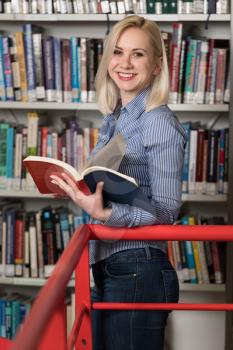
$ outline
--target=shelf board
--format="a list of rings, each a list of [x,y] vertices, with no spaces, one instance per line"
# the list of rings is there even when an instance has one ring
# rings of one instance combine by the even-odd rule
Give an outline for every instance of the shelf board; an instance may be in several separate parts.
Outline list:
[[[46,102],[18,102],[14,101],[12,102],[0,102],[0,109],[6,109],[13,110],[11,109],[24,110],[84,110],[89,111],[91,110],[98,111],[97,103],[68,103]],[[169,104],[168,106],[174,111],[204,112],[229,112],[229,105],[227,104],[208,105],[204,104]]]
[[[46,195],[40,194],[37,190],[33,191],[29,191],[11,190],[0,190],[0,197],[6,197],[13,198],[11,197],[18,198],[26,198],[47,199],[54,199],[53,195]],[[186,194],[182,194],[182,201],[185,202],[226,202],[227,200],[227,195],[208,195]]]
[[[187,202],[227,202],[227,195],[217,194],[219,195],[213,195],[189,194],[182,194],[182,201]]]
[[[0,14],[0,21],[4,21],[33,22],[106,22],[107,18],[107,14]],[[148,19],[158,22],[178,22],[176,21],[185,22],[203,22],[207,21],[207,14],[165,14],[161,15],[149,14],[142,14],[142,16]],[[230,14],[223,15],[217,14],[212,14],[209,19],[209,22],[230,22]],[[109,19],[112,23],[121,20],[128,15],[122,14],[109,14]]]
[[[38,287],[42,287],[46,283],[47,279],[41,278],[36,278],[10,277],[0,277],[0,284],[5,285],[15,285],[19,286]],[[225,292],[225,284],[199,284],[181,283],[180,286],[180,291],[201,292]],[[71,279],[68,285],[68,287],[74,287],[75,283],[74,279]]]
[[[5,285],[23,286],[34,287],[42,287],[46,283],[47,279],[41,278],[32,278],[14,277],[0,277],[0,284]],[[75,285],[74,279],[71,279],[69,283],[68,282],[68,287],[74,287]]]
[[[6,197],[13,198],[11,197],[18,198],[28,198],[45,199],[52,199],[54,198],[53,195],[46,195],[40,194],[37,190],[31,191],[10,190],[0,190],[0,197]]]
[[[225,284],[197,284],[185,283],[181,283],[180,286],[180,291],[183,292],[183,291],[188,292],[225,292]]]

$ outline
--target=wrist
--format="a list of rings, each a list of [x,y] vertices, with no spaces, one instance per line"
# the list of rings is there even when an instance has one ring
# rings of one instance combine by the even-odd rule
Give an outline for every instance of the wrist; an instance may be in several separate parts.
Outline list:
[[[110,217],[112,212],[112,208],[108,208],[104,209],[100,215],[97,216],[99,217],[96,217],[96,219],[104,222],[105,221]]]

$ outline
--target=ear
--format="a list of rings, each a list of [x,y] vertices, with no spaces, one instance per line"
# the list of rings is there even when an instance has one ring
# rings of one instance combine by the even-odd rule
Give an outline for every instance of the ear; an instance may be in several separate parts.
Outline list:
[[[160,74],[161,70],[161,66],[160,66],[156,64],[154,70],[153,71],[153,75],[157,76],[158,75]]]

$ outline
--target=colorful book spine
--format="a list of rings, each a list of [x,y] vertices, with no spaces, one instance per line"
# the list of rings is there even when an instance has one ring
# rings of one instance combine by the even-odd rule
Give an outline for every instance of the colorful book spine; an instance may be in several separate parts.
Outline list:
[[[79,102],[79,85],[78,78],[79,80],[78,63],[78,52],[77,48],[78,44],[78,38],[74,37],[71,37],[70,42],[71,40],[71,74],[72,98],[72,102]]]
[[[20,81],[21,94],[22,102],[28,102],[28,92],[27,77],[26,64],[25,55],[24,44],[23,33],[21,32],[16,32],[15,35],[15,40],[17,52],[18,59],[19,61]]]
[[[13,77],[11,65],[10,55],[9,42],[9,38],[7,37],[3,37],[3,55],[4,71],[5,81],[6,97],[8,101],[13,101],[14,99],[13,81]]]
[[[33,49],[32,32],[32,24],[27,23],[23,25],[24,41],[25,53],[26,65],[26,69],[28,88],[28,98],[29,102],[34,102],[37,100],[36,95],[36,89],[35,70],[34,53]]]
[[[63,101],[62,84],[62,72],[61,53],[61,43],[60,38],[58,38],[54,37],[53,39],[54,59],[55,80],[56,100],[56,102],[60,103]]]
[[[56,101],[56,94],[55,79],[54,58],[53,41],[53,37],[49,36],[47,37],[42,38],[43,56],[44,65],[45,83],[45,87],[46,101],[48,102],[52,102]]]
[[[6,94],[5,83],[4,66],[3,49],[3,38],[1,34],[0,37],[0,97],[1,101],[6,101],[7,99]]]

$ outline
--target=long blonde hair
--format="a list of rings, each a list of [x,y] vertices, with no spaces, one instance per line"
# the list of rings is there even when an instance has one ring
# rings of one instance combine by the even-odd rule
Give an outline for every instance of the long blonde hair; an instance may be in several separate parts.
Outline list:
[[[148,36],[150,40],[151,46],[154,52],[155,59],[160,69],[159,74],[155,76],[151,84],[151,89],[146,102],[146,111],[148,111],[163,104],[167,103],[169,91],[169,76],[166,53],[164,44],[159,27],[156,23],[136,15],[132,15],[125,18],[114,25],[105,42],[103,55],[97,72],[95,82],[97,103],[100,110],[103,114],[107,114],[112,113],[115,109],[119,100],[119,90],[109,75],[108,70],[109,61],[113,53],[118,40],[120,36],[126,29],[134,27],[142,29]]]

